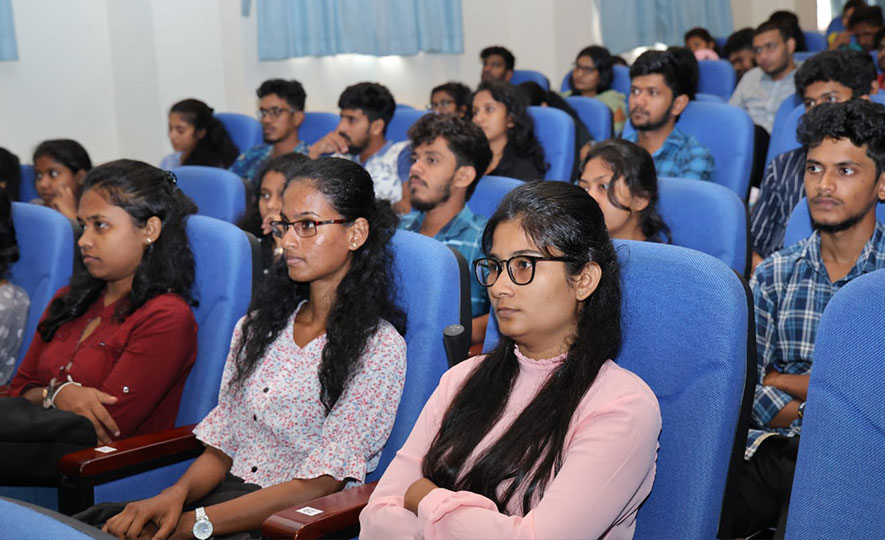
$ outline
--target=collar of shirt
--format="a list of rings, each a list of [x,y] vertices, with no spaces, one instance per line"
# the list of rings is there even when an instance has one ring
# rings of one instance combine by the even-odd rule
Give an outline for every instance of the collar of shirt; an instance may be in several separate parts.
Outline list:
[[[838,283],[846,282],[878,266],[867,268],[875,262],[871,260],[874,253],[885,253],[885,224],[877,222],[873,234],[864,247],[855,264],[848,273]],[[820,250],[820,232],[815,230],[806,243],[799,255],[798,262],[807,264],[816,272],[829,279],[827,270],[823,262]]]
[[[673,129],[667,137],[662,145],[652,155],[653,158],[659,158],[662,154],[666,155],[684,147],[687,141],[688,137],[685,133],[681,131],[678,127],[674,125]],[[638,131],[634,131],[623,138],[627,140],[638,144]]]
[[[362,161],[359,154],[338,154],[345,156],[351,160],[358,163],[364,167],[374,158],[379,156],[383,156],[389,149],[394,142],[388,139],[383,146],[377,151],[367,158],[365,162]]]
[[[464,231],[469,228],[475,219],[475,215],[465,203],[461,211],[440,230],[433,238],[442,241],[452,238],[459,238]],[[419,232],[425,217],[425,212],[413,211],[401,217],[401,227],[405,230],[413,232]]]

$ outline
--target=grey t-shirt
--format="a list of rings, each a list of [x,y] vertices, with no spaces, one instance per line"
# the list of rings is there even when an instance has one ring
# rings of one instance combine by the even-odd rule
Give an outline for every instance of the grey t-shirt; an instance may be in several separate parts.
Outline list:
[[[23,337],[28,315],[28,309],[30,301],[27,293],[21,288],[10,283],[0,284],[0,384],[7,383],[14,371],[16,360]]]

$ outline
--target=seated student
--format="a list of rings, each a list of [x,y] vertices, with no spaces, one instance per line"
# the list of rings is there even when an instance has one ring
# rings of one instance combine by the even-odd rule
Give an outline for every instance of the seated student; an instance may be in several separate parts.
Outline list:
[[[786,506],[789,502],[810,372],[813,368],[813,353],[817,324],[827,303],[844,285],[860,275],[885,267],[885,225],[876,221],[876,205],[885,198],[885,106],[856,98],[844,103],[825,103],[809,111],[800,122],[799,139],[807,148],[804,187],[815,232],[808,238],[769,257],[758,266],[750,282],[755,306],[758,375],[740,487],[740,497],[735,497],[736,535],[742,537],[785,521]]]
[[[189,306],[194,273],[194,261],[185,231],[186,215],[196,210],[192,202],[176,187],[174,175],[138,161],[117,160],[93,169],[86,177],[77,217],[84,230],[78,242],[84,268],[74,274],[70,285],[61,289],[49,305],[28,351],[11,384],[10,395],[23,397],[37,406],[71,411],[90,420],[101,445],[116,439],[173,428],[185,381],[196,357],[197,326]]]
[[[838,23],[834,28],[834,31],[827,35],[828,45],[830,49],[836,49],[843,45],[849,45],[853,37],[849,29],[849,22],[854,10],[858,7],[867,5],[864,0],[848,0],[843,6],[840,18],[841,27]]]
[[[279,259],[283,252],[281,238],[274,236],[271,222],[280,220],[284,190],[285,184],[297,176],[309,161],[308,157],[302,154],[294,153],[288,153],[271,159],[266,162],[257,176],[259,180],[257,197],[253,197],[244,214],[236,224],[242,229],[254,235],[261,244],[262,250],[263,267],[266,274],[275,261]]]
[[[469,112],[471,91],[469,87],[459,82],[448,82],[432,89],[429,110],[439,114],[443,113],[456,114],[462,118],[467,117]]]
[[[800,27],[798,17],[794,12],[787,10],[779,10],[772,13],[768,20],[782,27],[786,28],[790,36],[795,41],[796,45],[795,52],[803,52],[808,51],[804,33]]]
[[[511,84],[488,81],[480,84],[472,97],[472,121],[482,129],[488,140],[493,155],[492,160],[485,174],[515,178],[526,181],[543,179],[548,166],[545,162],[544,151],[534,132],[534,123],[528,112],[525,97]]]
[[[622,139],[609,139],[593,146],[582,164],[581,175],[577,184],[594,198],[602,210],[608,232],[612,238],[654,242],[671,241],[670,231],[657,210],[658,194],[658,182],[654,163],[647,151],[635,144]]]
[[[693,54],[700,50],[707,50],[712,51],[715,55],[715,59],[719,59],[719,50],[715,40],[706,28],[700,27],[695,27],[686,32],[684,36],[685,47],[689,49]]]
[[[515,66],[515,57],[508,49],[502,46],[489,46],[481,51],[480,56],[483,65],[481,72],[481,82],[491,81],[495,81],[503,83],[509,83],[512,77]]]
[[[30,300],[25,290],[9,282],[7,278],[11,265],[19,259],[19,252],[14,225],[11,213],[11,203],[5,191],[0,187],[0,384],[4,384],[12,375],[26,325]]]
[[[599,46],[587,46],[579,52],[574,63],[574,67],[568,81],[570,90],[567,95],[574,96],[592,97],[601,101],[612,111],[613,119],[613,128],[616,135],[620,134],[627,119],[626,108],[626,96],[612,88],[614,58],[607,48]]]
[[[885,26],[882,27],[876,35],[874,39],[876,54],[876,59],[875,59],[877,70],[879,73],[877,79],[878,87],[881,88],[885,87]]]
[[[206,448],[177,482],[153,498],[131,503],[95,506],[77,517],[93,524],[105,521],[104,530],[120,538],[156,534],[156,538],[202,538],[256,530],[272,513],[365,481],[365,475],[374,470],[393,425],[404,383],[406,366],[405,315],[396,304],[390,242],[396,218],[387,202],[375,199],[372,180],[360,165],[338,158],[323,158],[307,164],[299,175],[287,182],[280,220],[271,224],[284,245],[285,256],[252,304],[252,311],[237,323],[221,384],[218,405],[193,430]]]
[[[480,129],[468,120],[452,115],[426,115],[417,121],[408,131],[413,153],[413,160],[408,185],[413,211],[401,217],[399,228],[430,236],[459,251],[469,263],[482,256],[481,237],[486,220],[481,216],[475,215],[466,204],[492,157],[487,139]],[[488,318],[489,308],[488,295],[478,282],[471,280],[472,343],[483,343]]]
[[[489,355],[474,357],[448,370],[424,408],[408,440],[391,463],[360,516],[361,538],[631,538],[638,509],[652,488],[661,419],[656,397],[639,377],[614,363],[621,339],[619,265],[598,205],[581,188],[562,182],[537,182],[518,187],[506,197],[484,230],[483,247],[488,257],[474,261],[478,281],[487,287],[502,336]]]
[[[881,6],[860,5],[854,9],[849,19],[847,27],[849,31],[829,43],[829,49],[852,49],[868,53],[876,49],[875,35],[883,26],[883,15]]]
[[[658,175],[662,176],[711,180],[714,169],[714,161],[710,151],[693,136],[682,132],[675,124],[694,94],[692,66],[675,51],[647,51],[640,56],[630,69],[631,83],[631,93],[629,103],[630,119],[635,131],[624,139],[636,143],[652,155]]]
[[[264,144],[255,146],[239,156],[229,169],[253,184],[257,182],[257,174],[265,162],[270,158],[292,152],[308,154],[308,145],[299,138],[299,128],[304,120],[304,110],[306,95],[301,83],[296,80],[271,79],[263,82],[256,92],[259,99],[258,115],[262,125]]]
[[[83,183],[92,166],[90,158],[85,149],[76,141],[68,139],[46,140],[38,145],[33,155],[35,189],[40,197],[29,202],[53,208],[72,221],[77,219],[77,207]]]
[[[338,102],[341,119],[337,127],[310,147],[309,156],[313,159],[325,154],[331,154],[357,162],[368,171],[374,183],[376,197],[400,204],[397,209],[405,212],[408,208],[408,195],[406,185],[411,164],[411,150],[406,142],[386,141],[386,133],[396,107],[395,100],[387,88],[381,84],[365,82],[347,87],[341,95]]]
[[[754,29],[750,28],[744,28],[735,32],[729,36],[723,48],[723,58],[728,60],[731,63],[736,75],[736,82],[739,82],[742,76],[748,71],[756,66],[752,42]]]
[[[795,206],[804,194],[803,183],[805,172],[806,148],[800,147],[775,157],[765,170],[758,199],[751,209],[750,227],[754,266],[776,251],[782,248],[787,222]],[[795,78],[796,93],[802,97],[807,111],[822,103],[843,102],[854,98],[867,99],[875,89],[876,71],[870,56],[854,50],[823,51],[805,61],[797,71]]]
[[[164,157],[160,164],[160,168],[169,169],[183,165],[196,165],[223,168],[228,169],[238,157],[239,152],[223,124],[213,116],[214,110],[203,102],[195,99],[185,99],[174,104],[170,110],[168,133],[174,152]]]
[[[21,165],[19,157],[4,148],[0,147],[0,188],[4,189],[10,201],[18,201],[19,197],[21,180]]]

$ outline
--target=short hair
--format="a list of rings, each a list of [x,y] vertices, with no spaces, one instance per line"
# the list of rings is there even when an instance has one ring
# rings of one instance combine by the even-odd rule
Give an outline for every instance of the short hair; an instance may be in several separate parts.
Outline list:
[[[670,50],[665,51],[649,50],[640,55],[631,67],[629,72],[631,80],[637,77],[654,74],[659,74],[663,76],[666,85],[672,90],[674,100],[678,95],[687,94],[691,100],[694,96],[694,88],[691,84],[691,66],[687,65],[681,55],[677,54]]]
[[[686,92],[689,98],[693,100],[699,82],[700,74],[698,60],[694,53],[687,47],[673,46],[668,47],[667,52],[673,55],[676,60],[682,74],[679,78],[684,78],[686,90],[690,90],[690,92]]]
[[[794,80],[796,92],[800,97],[804,96],[807,87],[814,83],[833,81],[851,89],[854,98],[869,94],[871,89],[871,84],[877,79],[877,73],[875,65],[869,54],[854,50],[831,50],[818,53],[803,62],[795,73]]]
[[[495,55],[501,56],[505,60],[506,69],[513,72],[515,65],[515,56],[505,47],[496,45],[487,47],[481,51],[480,56],[481,60],[486,60],[488,56]]]
[[[395,99],[386,87],[378,83],[364,82],[348,86],[340,96],[338,103],[339,109],[356,109],[362,111],[368,118],[370,122],[380,119],[384,121],[384,127],[383,132],[385,136],[396,107]]]
[[[76,141],[69,139],[56,139],[41,142],[34,151],[32,164],[36,162],[39,157],[46,156],[63,165],[75,173],[79,171],[89,172],[92,168],[91,160],[85,149]]]
[[[576,57],[576,60],[583,56],[588,56],[592,59],[599,76],[597,88],[597,94],[609,89],[613,81],[613,68],[615,60],[607,48],[600,46],[588,46],[581,50]],[[572,91],[575,91],[573,84],[571,72],[568,79],[568,83]]]
[[[848,27],[852,28],[856,25],[862,23],[867,23],[876,26],[883,26],[883,17],[882,8],[879,6],[874,6],[864,5],[856,8],[849,19]]]
[[[844,6],[841,12],[843,16],[849,9],[853,10],[859,7],[866,6],[866,2],[863,0],[848,0]]]
[[[18,156],[4,148],[0,147],[0,181],[6,184],[6,193],[10,200],[18,200],[21,180],[21,164]]]
[[[684,41],[687,42],[690,38],[695,37],[699,38],[707,42],[712,42],[715,48],[715,40],[708,30],[702,27],[696,27],[687,31],[684,35]]]
[[[885,169],[885,106],[868,100],[854,99],[841,103],[825,103],[815,107],[802,116],[797,131],[797,139],[803,145],[810,148],[818,146],[824,139],[849,139],[853,145],[860,147],[867,146],[866,154],[875,162],[877,178]]]
[[[424,144],[432,143],[438,137],[445,139],[448,149],[455,155],[457,167],[470,166],[476,170],[476,178],[467,189],[466,197],[469,199],[492,160],[492,153],[487,139],[482,129],[471,121],[454,114],[428,114],[423,116],[409,128],[408,134],[413,150]]]
[[[800,27],[798,17],[794,12],[786,10],[780,10],[772,13],[768,20],[777,24],[786,29],[790,37],[794,39],[796,45],[795,52],[807,51],[807,48],[804,33]]]
[[[468,86],[462,83],[454,81],[451,81],[435,87],[431,90],[431,98],[434,93],[440,92],[444,92],[450,95],[454,100],[457,107],[465,106],[469,108],[470,104],[469,102],[472,91]]]
[[[747,27],[734,32],[728,38],[723,48],[723,56],[726,60],[732,53],[747,49],[752,51],[753,48],[752,43],[754,32],[753,28]]]
[[[789,28],[775,21],[769,20],[759,25],[753,32],[753,38],[759,35],[773,30],[777,30],[785,42],[791,38],[795,39]]]
[[[306,94],[302,84],[296,80],[270,79],[262,83],[257,90],[256,93],[259,99],[271,94],[276,95],[288,103],[293,108],[299,111],[304,111],[305,106]]]

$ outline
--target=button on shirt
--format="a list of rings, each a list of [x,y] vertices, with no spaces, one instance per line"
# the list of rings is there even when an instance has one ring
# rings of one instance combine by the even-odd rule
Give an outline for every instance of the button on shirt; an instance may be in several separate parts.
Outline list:
[[[483,257],[481,244],[482,234],[487,221],[484,217],[474,214],[466,204],[461,211],[434,236],[435,239],[456,250],[462,254],[467,261],[468,267],[472,269],[472,261]],[[471,311],[474,318],[488,313],[490,304],[488,293],[471,274]],[[424,212],[413,211],[400,217],[399,228],[408,231],[419,233],[425,216]]]
[[[815,336],[821,314],[832,296],[847,283],[858,276],[885,267],[885,225],[878,223],[871,238],[864,247],[855,264],[846,276],[833,284],[821,257],[819,232],[815,232],[808,238],[784,250],[777,252],[758,266],[750,282],[754,297],[757,347],[757,380],[745,457],[749,460],[764,439],[773,434],[792,436],[798,435],[801,429],[801,418],[797,419],[787,428],[768,428],[771,421],[783,407],[795,399],[788,394],[771,386],[761,385],[767,371],[775,369],[782,373],[806,376],[811,371]]]
[[[670,177],[706,180],[712,180],[715,166],[713,157],[709,150],[694,137],[681,131],[678,127],[674,127],[662,146],[652,155],[658,177]],[[629,141],[636,143],[638,139],[638,133],[634,131],[623,138]]]
[[[363,166],[370,175],[373,181],[376,198],[384,199],[394,203],[399,202],[402,198],[402,186],[408,179],[411,166],[411,147],[408,141],[397,142],[387,141],[381,149],[367,159],[366,162],[362,162],[358,154],[345,154],[337,153],[332,156],[351,160]]]
[[[232,165],[229,170],[237,175],[250,181],[256,186],[260,179],[256,178],[261,168],[264,164],[271,156],[273,149],[273,145],[264,144],[255,146],[240,155]],[[291,152],[307,155],[309,150],[308,146],[304,141],[300,141]]]
[[[794,69],[780,80],[774,80],[759,67],[755,67],[743,75],[729,101],[730,105],[737,106],[747,111],[754,123],[771,133],[776,112],[783,100],[795,92],[794,76],[797,70]]]

